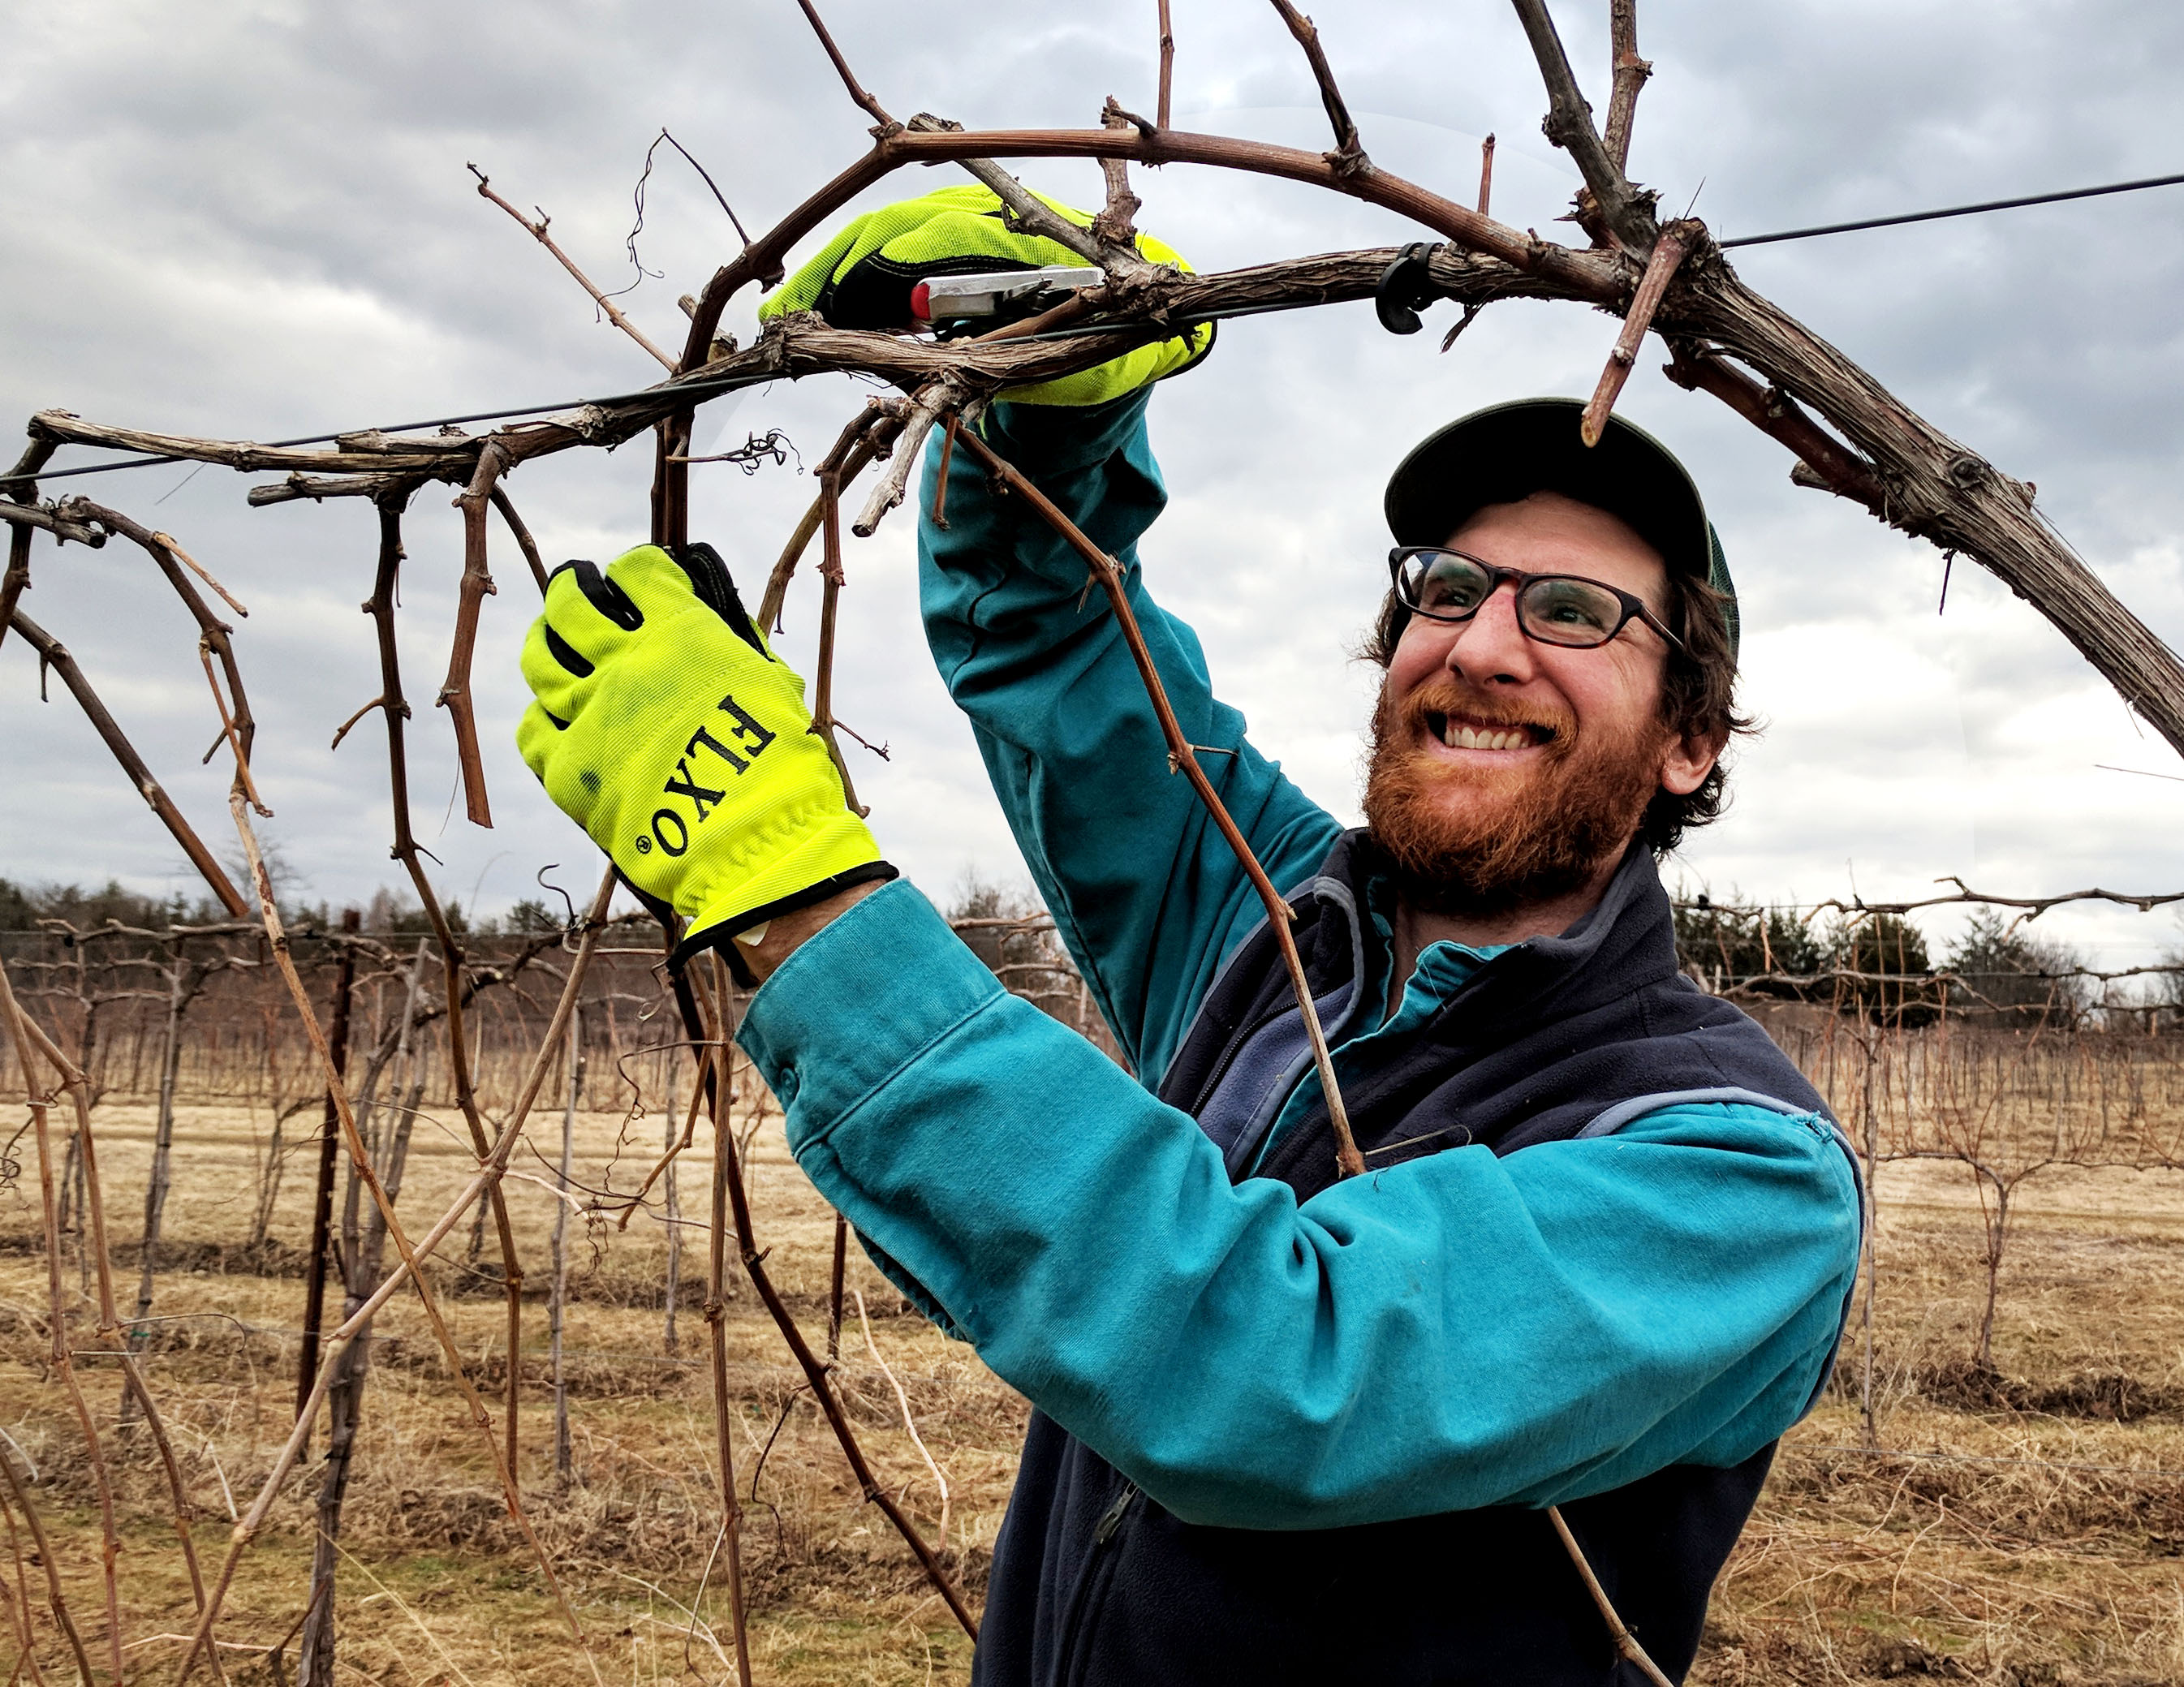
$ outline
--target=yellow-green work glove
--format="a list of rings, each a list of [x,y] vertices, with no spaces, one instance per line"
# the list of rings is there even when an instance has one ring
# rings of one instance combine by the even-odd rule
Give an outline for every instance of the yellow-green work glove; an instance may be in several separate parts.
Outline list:
[[[727,945],[734,935],[858,883],[895,877],[863,821],[848,808],[840,777],[804,704],[804,681],[773,654],[744,610],[726,565],[709,545],[693,544],[680,564],[657,545],[632,548],[603,572],[591,561],[572,561],[556,570],[522,651],[522,672],[535,697],[517,728],[518,748],[555,805],[585,828],[638,891],[688,920],[674,964],[705,948]]]
[[[998,197],[980,185],[949,188],[885,207],[851,220],[758,309],[761,322],[793,312],[814,310],[838,328],[896,330],[913,326],[911,294],[917,281],[928,276],[1084,265],[1082,256],[1049,239],[1011,230]],[[1202,322],[1177,338],[1139,348],[1106,364],[1050,381],[1006,390],[999,396],[1011,403],[1086,407],[1106,402],[1196,364],[1213,345],[1214,325]],[[1170,247],[1141,232],[1135,244],[1143,259],[1191,273],[1190,268]],[[1050,209],[1082,228],[1090,226],[1090,214],[1038,195]]]

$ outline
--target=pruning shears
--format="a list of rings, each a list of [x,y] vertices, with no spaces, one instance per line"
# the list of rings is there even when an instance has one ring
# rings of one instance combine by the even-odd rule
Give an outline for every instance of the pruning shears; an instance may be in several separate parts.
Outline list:
[[[913,286],[911,296],[911,314],[918,321],[933,326],[946,337],[951,329],[963,332],[961,324],[1015,321],[1039,313],[1078,289],[1100,284],[1106,278],[1099,268],[1052,265],[1036,269],[928,276]]]

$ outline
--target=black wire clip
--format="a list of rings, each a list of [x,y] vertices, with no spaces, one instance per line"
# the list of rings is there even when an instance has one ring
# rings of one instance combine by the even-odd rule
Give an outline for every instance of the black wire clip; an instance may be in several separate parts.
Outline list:
[[[1392,334],[1405,335],[1418,333],[1424,326],[1418,312],[1443,297],[1429,279],[1429,259],[1437,245],[1427,242],[1412,242],[1404,247],[1380,277],[1374,295],[1375,310],[1381,326]]]

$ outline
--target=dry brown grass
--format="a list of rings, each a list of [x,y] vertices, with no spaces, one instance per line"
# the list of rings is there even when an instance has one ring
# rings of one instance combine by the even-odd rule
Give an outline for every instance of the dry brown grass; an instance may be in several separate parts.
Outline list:
[[[705,1243],[685,1237],[680,1356],[663,1352],[661,1228],[640,1219],[624,1234],[597,1223],[573,1250],[567,1335],[577,1478],[564,1491],[553,1481],[544,1305],[526,1311],[526,1507],[565,1573],[608,1680],[682,1677],[688,1613],[719,1523],[703,1318]],[[397,1298],[381,1322],[343,1541],[358,1562],[340,1578],[343,1658],[376,1680],[588,1682],[512,1525],[414,1298]],[[772,1325],[738,1275],[727,1311],[739,1484],[747,1500],[760,1449],[780,1425],[749,1511],[747,1542],[755,1664],[767,1682],[919,1682],[962,1679],[969,1646],[899,1541],[859,1495]],[[220,1473],[242,1506],[270,1467],[292,1410],[309,1199],[300,1161],[284,1188],[272,1258],[245,1259],[231,1242],[249,1221],[254,1120],[233,1110],[187,1108],[178,1122],[176,1173],[158,1298],[147,1361],[205,1518],[198,1536],[216,1552],[226,1533]],[[852,1253],[878,1339],[954,1489],[950,1556],[978,1590],[1011,1477],[1025,1408],[962,1348],[937,1334]],[[0,1197],[0,1422],[39,1467],[38,1503],[64,1551],[64,1578],[78,1623],[100,1633],[96,1516],[75,1435],[42,1366],[44,1273],[30,1204],[20,1189]],[[145,1662],[179,1650],[152,1637],[187,1631],[190,1597],[153,1468],[133,1446],[114,1459],[130,1519],[122,1562],[125,1631]],[[831,1217],[788,1158],[776,1122],[760,1139],[754,1189],[774,1275],[814,1334],[822,1332]],[[295,1620],[305,1583],[313,1472],[292,1482],[245,1563],[220,1634],[262,1651]],[[938,1500],[884,1377],[864,1353],[853,1313],[839,1380],[872,1463],[931,1534]],[[464,1270],[459,1239],[437,1279],[475,1378],[497,1383],[507,1364],[497,1281]],[[102,1107],[102,1146],[117,1233],[131,1236],[148,1160],[149,1109]],[[421,1214],[451,1196],[471,1162],[444,1132],[420,1131],[402,1205]],[[510,1184],[528,1283],[543,1300],[553,1200],[537,1183]],[[597,1186],[614,1158],[620,1115],[580,1116],[577,1181]],[[657,1116],[620,1155],[616,1186],[632,1188],[656,1152]],[[727,1607],[716,1568],[698,1614],[727,1637]],[[688,1652],[705,1679],[731,1679],[699,1632]],[[686,1170],[684,1205],[702,1209],[703,1161]],[[118,1393],[85,1364],[110,1420]],[[517,1172],[545,1177],[542,1162],[518,1156]]]
[[[2024,1463],[1863,1455],[1855,1332],[1841,1373],[1848,1386],[1794,1433],[1720,1591],[1696,1682],[1853,1682],[1922,1673],[2016,1684],[2184,1682],[2184,1175],[2057,1169],[2027,1186],[2009,1251],[1992,1377],[1967,1367],[1984,1293],[1981,1222],[1967,1176],[1923,1162],[1882,1172],[1876,1362],[1880,1439],[1890,1448]],[[576,1250],[568,1338],[577,1478],[564,1491],[553,1482],[543,1304],[527,1315],[524,1490],[537,1525],[564,1569],[608,1682],[733,1679],[687,1607],[727,1638],[719,1574],[697,1595],[718,1522],[702,1318],[703,1242],[686,1241],[681,1355],[662,1350],[663,1233],[641,1220],[622,1235],[595,1225]],[[382,1323],[344,1535],[340,1609],[344,1679],[471,1684],[588,1681],[512,1528],[413,1300],[397,1300]],[[766,1683],[942,1683],[967,1678],[969,1648],[882,1518],[863,1505],[765,1315],[743,1286],[727,1307],[742,1488],[778,1422],[747,1534],[756,1670]],[[209,1554],[224,1537],[221,1476],[242,1504],[270,1464],[292,1395],[306,1196],[303,1161],[291,1169],[268,1251],[243,1255],[259,1111],[185,1108],[157,1315],[147,1362],[186,1458]],[[852,1252],[878,1339],[954,1492],[949,1551],[976,1597],[1006,1500],[1025,1407],[965,1350],[933,1333]],[[36,1493],[87,1640],[102,1632],[92,1487],[58,1386],[42,1365],[43,1283],[31,1205],[20,1189],[0,1198],[0,1423],[39,1467]],[[127,1522],[122,1567],[126,1634],[146,1673],[170,1668],[191,1608],[155,1471],[125,1431],[114,1463]],[[220,1631],[237,1682],[272,1681],[264,1655],[301,1609],[313,1470],[292,1479],[245,1564]],[[822,1331],[830,1216],[787,1156],[776,1123],[762,1132],[755,1171],[758,1222],[773,1271],[815,1340]],[[875,1467],[931,1532],[938,1499],[886,1380],[865,1354],[852,1310],[841,1379]],[[475,1375],[505,1375],[497,1284],[464,1272],[458,1239],[437,1279]],[[99,1110],[116,1241],[131,1238],[148,1156],[149,1109],[111,1102]],[[469,1161],[444,1129],[421,1129],[403,1206],[421,1215],[450,1194]],[[551,1197],[530,1182],[510,1186],[531,1284],[543,1293]],[[577,1179],[597,1187],[614,1161],[619,1115],[580,1120]],[[648,1117],[619,1155],[614,1186],[633,1186],[660,1128]],[[82,1367],[110,1423],[120,1388],[93,1359]],[[69,1676],[42,1617],[41,1656],[56,1682]],[[700,1207],[701,1164],[686,1173],[684,1208]]]
[[[2027,1188],[2005,1271],[1993,1374],[1969,1364],[1985,1291],[1981,1228],[1970,1178],[1958,1168],[1924,1162],[1884,1168],[1879,1186],[1876,1396],[1879,1441],[1903,1456],[1865,1454],[1858,1395],[1862,1354],[1855,1326],[1837,1372],[1841,1389],[1789,1436],[1752,1523],[1718,1590],[1708,1649],[1692,1679],[1710,1684],[1836,1682],[1924,1674],[2031,1686],[2184,1681],[2184,1174],[2059,1168]]]

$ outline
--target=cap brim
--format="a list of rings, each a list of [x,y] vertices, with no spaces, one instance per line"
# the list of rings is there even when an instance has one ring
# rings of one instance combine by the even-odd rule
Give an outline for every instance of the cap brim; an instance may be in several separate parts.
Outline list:
[[[1386,488],[1385,518],[1399,545],[1437,545],[1447,542],[1481,507],[1518,501],[1541,491],[1554,492],[1610,512],[1626,522],[1679,573],[1704,580],[1713,572],[1713,554],[1703,503],[1691,478],[1665,446],[1622,417],[1612,415],[1598,445],[1588,448],[1580,439],[1581,401],[1550,397],[1517,401],[1475,411],[1433,434],[1412,451],[1396,470]]]

